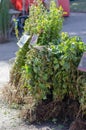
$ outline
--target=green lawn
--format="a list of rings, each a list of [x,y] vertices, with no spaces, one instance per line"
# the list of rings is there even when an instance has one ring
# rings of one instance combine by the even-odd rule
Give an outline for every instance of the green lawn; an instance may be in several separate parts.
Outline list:
[[[86,0],[70,0],[70,6],[71,12],[86,12]]]

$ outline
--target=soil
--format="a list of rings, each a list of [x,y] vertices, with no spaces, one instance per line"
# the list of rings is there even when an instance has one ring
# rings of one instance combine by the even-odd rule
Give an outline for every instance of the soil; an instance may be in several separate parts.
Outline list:
[[[86,130],[86,121],[84,121],[80,119],[77,119],[74,121],[73,122],[71,125],[69,130]]]

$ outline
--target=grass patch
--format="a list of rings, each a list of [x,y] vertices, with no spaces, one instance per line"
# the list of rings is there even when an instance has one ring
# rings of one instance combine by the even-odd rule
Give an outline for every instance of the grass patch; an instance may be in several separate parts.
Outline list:
[[[86,0],[74,0],[70,2],[70,8],[71,12],[86,12]]]

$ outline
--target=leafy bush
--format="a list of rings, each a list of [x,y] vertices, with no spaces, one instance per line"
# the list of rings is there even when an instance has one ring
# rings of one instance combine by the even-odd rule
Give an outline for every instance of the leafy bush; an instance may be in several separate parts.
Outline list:
[[[27,51],[29,50],[28,45],[27,43],[26,43],[23,48],[19,49],[19,50],[16,55],[15,63],[13,65],[12,69],[10,73],[10,83],[16,87],[18,87],[18,85],[22,72],[22,68],[25,64],[26,56]]]
[[[55,7],[55,3],[52,2],[50,9],[50,12],[47,12],[40,1],[37,2],[39,2],[37,7],[36,5],[35,8],[33,4],[30,9],[30,13],[29,17],[26,21],[25,26],[25,32],[27,32],[31,35],[35,34],[39,34],[39,38],[37,44],[42,45],[46,45],[50,43],[48,42],[54,42],[52,43],[57,44],[59,41],[61,31],[62,27],[63,20],[62,17],[62,9],[58,9]]]
[[[30,15],[29,19],[27,19],[25,26],[25,32],[28,32],[31,36],[31,38],[34,34],[38,34],[39,36],[37,43],[37,46],[30,46],[30,48],[28,48],[28,46],[30,42],[30,40],[25,44],[23,48],[18,51],[16,60],[13,67],[11,72],[11,76],[10,80],[11,84],[15,86],[16,87],[23,88],[27,88],[27,93],[31,95],[38,102],[42,100],[45,100],[49,98],[48,95],[52,96],[52,100],[56,100],[61,101],[65,98],[65,96],[70,99],[77,100],[81,105],[81,107],[85,108],[86,104],[86,95],[85,97],[86,89],[86,79],[85,81],[86,74],[83,72],[79,72],[77,69],[79,63],[82,55],[83,53],[86,49],[86,47],[80,38],[76,36],[75,37],[71,37],[66,33],[62,33],[61,35],[62,21],[62,10],[56,9],[54,5],[52,5],[49,12],[45,11],[43,6],[39,3],[38,6],[32,6],[30,11]]]
[[[47,12],[43,6],[41,2],[42,1],[39,1],[38,6],[32,5],[31,7],[29,19],[27,19],[25,26],[25,32],[29,33],[32,37],[33,34],[38,34],[39,36],[39,38],[37,44],[43,45],[48,44],[52,40],[48,40],[51,38],[52,35],[53,39],[52,39],[56,45],[59,41],[60,33],[62,26],[62,10],[60,10],[56,8],[55,9],[55,4],[53,3],[51,7],[51,12]],[[11,72],[10,79],[11,84],[15,85],[16,86],[17,86],[20,78],[20,76],[22,72],[22,67],[24,66],[26,57],[26,54],[28,51],[29,50],[28,45],[30,41],[28,41],[25,46],[21,49],[20,48],[18,54],[17,52],[17,57],[15,63]],[[52,32],[52,28],[53,28],[55,32]],[[51,30],[52,33],[50,33]],[[46,38],[49,37],[48,39]],[[55,33],[55,37],[54,35]],[[54,23],[56,24],[53,24]],[[49,30],[50,28],[50,31]]]
[[[79,96],[81,96],[81,83],[83,88],[83,86],[82,82],[78,81],[79,76],[84,74],[78,71],[77,72],[77,67],[80,61],[82,54],[85,49],[84,43],[81,41],[79,37],[73,37],[71,38],[63,33],[62,36],[61,43],[57,45],[52,44],[47,47],[45,45],[42,50],[40,50],[36,48],[35,47],[28,52],[27,51],[27,56],[24,73],[22,72],[23,77],[24,77],[24,82],[26,79],[27,84],[27,88],[28,87],[31,94],[37,99],[46,99],[48,94],[50,93],[50,89],[52,89],[53,95],[53,99],[57,99],[60,100],[64,99],[65,95],[73,99],[79,99]],[[65,36],[65,40],[64,38]],[[23,76],[25,75],[25,77]],[[79,93],[78,91],[79,89]]]

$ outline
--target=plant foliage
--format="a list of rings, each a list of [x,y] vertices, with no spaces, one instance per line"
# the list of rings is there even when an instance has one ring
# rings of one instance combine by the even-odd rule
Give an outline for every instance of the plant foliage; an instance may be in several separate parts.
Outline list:
[[[59,40],[60,36],[60,34],[62,27],[63,20],[62,17],[62,11],[61,7],[60,9],[58,9],[55,7],[55,3],[52,2],[51,7],[50,5],[50,10],[49,12],[44,8],[42,3],[40,2],[42,1],[38,1],[38,6],[36,6],[32,5],[30,9],[30,13],[29,17],[26,21],[25,26],[25,32],[27,32],[31,35],[35,34],[39,34],[39,36],[38,43],[36,44],[42,45],[46,45],[50,43],[48,42],[54,42],[52,43],[57,44]]]
[[[6,37],[7,39],[7,34],[9,26],[9,1],[5,0],[1,0],[0,7],[0,31],[1,37],[5,39]]]
[[[62,18],[62,10],[55,8],[55,4],[52,4],[50,8],[50,12],[46,11],[41,3],[37,3],[39,4],[36,6],[32,6],[30,11],[30,15],[29,19],[27,19],[25,26],[25,32],[28,32],[32,37],[34,34],[38,34],[39,36],[37,43],[37,46],[30,46],[30,40],[25,44],[23,48],[19,49],[18,54],[17,52],[17,57],[11,72],[11,76],[10,80],[11,84],[15,86],[21,88],[23,87],[28,88],[27,94],[28,93],[34,97],[37,101],[45,100],[47,99],[49,94],[52,94],[52,100],[56,100],[60,101],[64,100],[65,96],[70,99],[77,100],[81,105],[81,107],[86,109],[86,94],[85,96],[86,90],[86,74],[77,70],[78,65],[80,61],[81,57],[83,53],[86,49],[85,45],[80,38],[81,37],[73,36],[75,37],[71,37],[66,33],[61,33],[62,23],[63,19]],[[31,48],[28,48],[28,44],[29,46]]]
[[[81,93],[81,86],[82,84],[82,88],[84,84],[81,82],[79,81],[78,83],[78,79],[81,75],[85,75],[77,70],[77,67],[80,61],[82,54],[85,49],[84,43],[81,41],[79,37],[74,37],[70,38],[69,36],[64,33],[62,35],[61,43],[57,45],[54,45],[53,43],[47,47],[43,47],[43,50],[41,51],[36,48],[35,47],[28,52],[26,61],[25,68],[22,73],[25,73],[22,75],[25,75],[24,80],[26,79],[27,85],[28,88],[32,95],[39,99],[46,99],[47,94],[51,93],[50,92],[50,89],[52,89],[53,93],[53,99],[57,99],[60,100],[64,99],[65,95],[73,99],[79,99],[82,94]]]

